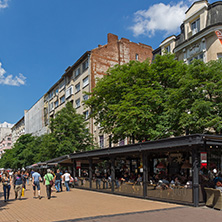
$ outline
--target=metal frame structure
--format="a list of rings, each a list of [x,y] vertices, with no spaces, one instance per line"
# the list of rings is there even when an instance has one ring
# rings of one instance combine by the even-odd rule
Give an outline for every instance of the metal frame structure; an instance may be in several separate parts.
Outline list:
[[[148,171],[149,163],[147,158],[151,152],[159,152],[188,150],[192,150],[192,158],[193,192],[193,201],[192,205],[198,208],[199,204],[199,181],[200,159],[200,152],[206,151],[206,147],[213,146],[217,146],[222,147],[222,136],[218,135],[194,134],[196,135],[190,135],[163,139],[155,141],[151,141],[123,146],[101,149],[83,152],[79,152],[64,156],[48,161],[47,162],[48,166],[49,165],[56,162],[61,165],[66,166],[72,166],[73,170],[73,177],[75,178],[77,174],[76,169],[76,161],[83,160],[88,161],[89,167],[89,189],[92,189],[92,175],[93,159],[98,158],[108,158],[111,162],[111,178],[115,178],[115,158],[120,155],[124,156],[132,154],[142,154],[143,160],[143,198],[154,199],[147,197]],[[112,180],[111,184],[111,192],[115,194],[114,184],[114,180]]]

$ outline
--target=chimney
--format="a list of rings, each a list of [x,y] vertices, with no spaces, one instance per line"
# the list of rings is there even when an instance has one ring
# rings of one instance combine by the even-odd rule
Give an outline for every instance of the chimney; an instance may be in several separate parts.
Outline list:
[[[117,42],[118,40],[118,36],[111,33],[108,33],[107,38],[107,42],[109,43],[113,42]]]

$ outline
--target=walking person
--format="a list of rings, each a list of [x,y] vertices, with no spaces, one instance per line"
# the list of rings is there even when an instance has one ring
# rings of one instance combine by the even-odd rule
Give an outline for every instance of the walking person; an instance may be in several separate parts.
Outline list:
[[[20,170],[18,170],[14,180],[14,185],[15,189],[14,187],[15,195],[15,199],[19,198],[17,199],[21,200],[21,198],[23,185],[23,181],[22,176]]]
[[[38,192],[38,198],[41,199],[40,186],[40,181],[42,181],[41,175],[40,175],[38,171],[37,171],[33,173],[32,172],[32,177],[33,193],[35,199],[36,195],[36,189]]]
[[[64,175],[63,176],[63,180],[65,183],[66,191],[70,191],[69,184],[70,178],[71,180],[71,175],[69,174],[67,170],[66,170]]]
[[[60,191],[62,192],[63,191],[62,188],[62,176],[63,174],[61,170],[60,172],[60,176],[61,174],[60,181]]]
[[[27,185],[29,185],[29,172],[27,171],[25,172],[27,179]]]
[[[8,201],[9,199],[10,194],[11,182],[11,177],[10,177],[8,172],[5,172],[2,176],[2,180],[4,195],[4,202]]]
[[[49,169],[47,169],[47,173],[44,177],[45,184],[46,186],[46,190],[48,199],[52,198],[51,197],[51,189],[53,184],[53,180],[54,178],[52,174],[51,175],[51,170]]]
[[[55,175],[55,187],[57,192],[59,192],[60,191],[60,187],[61,177],[60,171],[61,170],[57,169],[57,173]]]

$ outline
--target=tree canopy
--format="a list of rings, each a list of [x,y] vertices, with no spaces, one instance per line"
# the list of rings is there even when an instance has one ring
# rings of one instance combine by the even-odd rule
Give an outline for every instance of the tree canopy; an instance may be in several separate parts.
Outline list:
[[[206,64],[198,60],[194,60],[192,64],[188,65],[176,60],[173,54],[168,54],[163,56],[157,56],[152,64],[147,61],[141,63],[137,61],[132,61],[127,64],[122,65],[118,65],[108,70],[107,74],[103,78],[98,80],[97,84],[92,93],[89,93],[90,98],[85,104],[92,109],[91,115],[102,128],[104,133],[112,134],[114,143],[126,137],[134,137],[137,141],[148,140],[154,140],[154,139],[183,134],[187,132],[193,133],[216,132],[220,132],[221,128],[221,93],[222,61],[213,61]]]
[[[22,135],[16,142],[11,150],[6,150],[1,159],[0,160],[0,167],[9,168],[21,168],[32,164],[37,162],[44,161],[58,157],[64,155],[72,153],[75,151],[90,150],[95,148],[93,142],[92,137],[89,131],[86,127],[86,123],[83,115],[77,114],[71,103],[67,103],[65,107],[57,113],[56,117],[50,120],[50,127],[51,133],[38,137],[33,136],[29,134]]]

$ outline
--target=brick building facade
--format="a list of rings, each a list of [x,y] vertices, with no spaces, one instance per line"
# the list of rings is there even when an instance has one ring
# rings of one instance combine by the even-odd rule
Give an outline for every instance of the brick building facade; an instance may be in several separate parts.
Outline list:
[[[47,127],[50,117],[53,118],[57,112],[65,106],[66,102],[70,101],[79,114],[84,114],[87,122],[88,120],[88,127],[93,135],[95,141],[102,149],[109,146],[108,137],[110,136],[101,134],[99,127],[95,126],[94,120],[88,118],[90,111],[84,107],[84,101],[89,98],[83,92],[92,92],[92,89],[95,87],[97,78],[101,78],[105,75],[107,70],[117,64],[122,64],[127,63],[132,60],[137,60],[141,62],[147,59],[152,60],[152,47],[141,43],[135,43],[125,38],[118,39],[116,35],[109,33],[107,36],[107,44],[103,45],[98,45],[98,47],[86,52],[71,66],[67,68],[62,76],[49,90],[44,96],[44,122]]]

